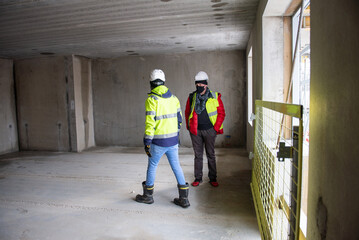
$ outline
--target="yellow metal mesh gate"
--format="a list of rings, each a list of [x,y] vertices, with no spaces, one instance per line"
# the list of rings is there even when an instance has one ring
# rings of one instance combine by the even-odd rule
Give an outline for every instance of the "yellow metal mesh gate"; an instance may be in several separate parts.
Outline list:
[[[300,206],[301,194],[302,148],[302,138],[303,134],[302,117],[302,107],[298,105],[261,101],[257,100],[255,108],[255,133],[254,156],[251,187],[262,239],[276,239],[281,240],[286,239],[295,240],[299,239]]]

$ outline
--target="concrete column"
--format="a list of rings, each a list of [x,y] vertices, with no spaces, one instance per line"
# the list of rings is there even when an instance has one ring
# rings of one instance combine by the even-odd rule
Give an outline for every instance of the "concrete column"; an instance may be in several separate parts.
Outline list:
[[[74,88],[75,113],[76,119],[76,142],[77,147],[76,151],[80,152],[85,149],[91,147],[95,145],[94,134],[93,108],[92,93],[91,70],[91,60],[87,58],[77,56],[73,56],[73,66]]]
[[[11,152],[18,151],[18,145],[17,122],[16,118],[15,97],[14,83],[13,70],[13,61],[5,59],[0,59],[0,108],[0,154]]]
[[[283,102],[283,17],[264,17],[263,20],[263,100],[268,101]]]
[[[65,68],[64,69],[66,88],[66,101],[67,105],[66,106],[67,110],[66,115],[68,124],[69,144],[69,151],[72,151],[77,152],[78,147],[77,144],[76,118],[75,105],[75,100],[74,79],[73,60],[73,56],[66,56],[64,59]]]
[[[308,224],[307,239],[315,240],[324,239],[330,240],[339,239],[358,239],[359,203],[359,183],[358,179],[359,171],[359,146],[357,138],[359,134],[359,83],[358,79],[359,73],[359,30],[358,26],[359,18],[359,3],[355,0],[328,0],[326,1],[311,1],[311,73],[310,96],[310,135],[309,170],[308,217]]]

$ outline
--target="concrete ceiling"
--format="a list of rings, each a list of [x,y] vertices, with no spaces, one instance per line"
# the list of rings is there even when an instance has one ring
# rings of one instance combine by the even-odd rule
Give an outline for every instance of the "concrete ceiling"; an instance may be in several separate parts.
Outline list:
[[[0,57],[18,59],[52,54],[59,55],[68,55],[75,54],[95,58],[99,57],[108,58],[130,55],[146,55],[180,53],[186,53],[200,51],[226,50],[245,49],[249,38],[250,31],[254,22],[259,0],[0,0]]]

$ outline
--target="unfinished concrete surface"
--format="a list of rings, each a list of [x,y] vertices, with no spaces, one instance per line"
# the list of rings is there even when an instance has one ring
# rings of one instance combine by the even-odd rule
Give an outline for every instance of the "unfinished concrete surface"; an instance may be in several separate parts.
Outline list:
[[[53,57],[51,58],[39,58],[35,60],[30,59],[17,61],[15,65],[15,72],[17,99],[17,104],[20,150],[42,150],[69,151],[69,137],[67,113],[66,85],[65,80],[65,63],[63,57]]]
[[[143,0],[139,1],[127,0],[115,1],[111,0],[45,1],[33,1],[14,0],[10,1],[0,1],[0,57],[14,58],[35,57],[44,54],[70,55],[74,54],[94,58],[99,57],[108,58],[132,55],[146,55],[176,53],[188,53],[192,51],[234,50],[245,49],[252,24],[254,20],[259,0],[227,0],[223,1],[215,0],[183,0],[179,1],[163,0]]]
[[[359,83],[358,79],[359,73],[359,29],[357,25],[359,18],[358,12],[359,2],[354,0],[328,0],[325,4],[325,11],[323,11],[323,3],[319,1],[312,1],[311,8],[311,20],[312,24],[311,35],[311,57],[310,130],[309,170],[308,217],[308,239],[325,239],[329,240],[344,239],[358,239],[359,204],[359,183],[358,179],[359,167],[359,145],[356,137],[359,133],[358,123],[359,119]]]
[[[15,107],[15,91],[13,75],[13,61],[5,59],[0,59],[0,94],[1,98],[0,111],[0,154],[19,150],[18,149],[17,124],[16,114]]]
[[[15,72],[17,101],[17,105],[20,145],[20,150],[28,150],[73,151],[78,152],[95,145],[93,113],[93,107],[91,73],[91,60],[83,57],[73,56],[60,57],[54,56],[46,57],[19,60],[15,61]]]
[[[206,71],[209,76],[209,89],[221,93],[226,112],[226,117],[224,123],[224,134],[217,137],[216,147],[244,147],[246,142],[246,103],[245,62],[244,51],[228,51],[226,52],[209,52],[135,57],[125,57],[114,59],[99,59],[91,60],[87,58],[76,56],[58,57],[54,56],[19,60],[15,61],[17,104],[20,144],[20,150],[81,151],[96,144],[100,146],[142,146],[142,139],[144,131],[145,113],[144,105],[147,94],[150,90],[149,81],[149,73],[155,68],[162,68],[166,75],[166,84],[170,89],[180,100],[183,116],[189,93],[195,90],[194,77],[198,71]],[[182,146],[191,147],[191,141],[184,122],[180,135]]]
[[[81,151],[90,147],[95,146],[94,128],[93,109],[93,103],[91,71],[91,60],[87,58],[77,56],[73,56],[73,66],[74,88],[74,100],[76,120],[76,137],[77,147],[76,151]]]
[[[150,91],[149,74],[155,68],[161,68],[166,76],[166,84],[172,93],[177,96],[180,101],[183,115],[189,94],[195,90],[194,77],[199,71],[206,71],[209,76],[209,89],[222,93],[222,99],[226,112],[226,117],[224,123],[224,134],[217,137],[216,146],[221,147],[244,147],[246,140],[246,103],[245,62],[244,51],[227,51],[225,52],[209,52],[136,57],[125,57],[114,59],[101,59],[93,60],[93,78],[94,112],[96,145],[105,146],[113,145],[128,146],[143,146],[142,137],[144,132],[145,112],[145,101]],[[184,121],[180,134],[181,144],[188,147],[193,146]]]
[[[178,195],[175,178],[165,157],[161,159],[156,176],[154,197],[155,203],[151,205],[134,202],[135,195],[142,192],[141,182],[145,179],[147,160],[142,148],[107,147],[109,148],[97,148],[80,153],[23,152],[4,155],[0,157],[0,239],[10,240],[15,239],[39,240],[46,239],[56,240],[61,239],[111,240],[118,239],[240,239],[250,240],[260,239],[258,228],[250,192],[250,162],[244,149],[217,149],[218,179],[220,185],[217,189],[209,185],[206,178],[200,186],[195,188],[191,187],[189,197],[191,205],[187,210],[171,203]],[[193,180],[193,151],[189,148],[180,148],[180,159],[187,182]],[[207,175],[207,168],[205,163],[204,175]]]

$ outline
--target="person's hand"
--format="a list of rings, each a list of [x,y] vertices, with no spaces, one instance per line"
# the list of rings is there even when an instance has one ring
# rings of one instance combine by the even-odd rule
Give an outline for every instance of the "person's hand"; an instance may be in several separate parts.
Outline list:
[[[148,157],[152,157],[151,153],[150,152],[150,145],[145,145],[144,150],[145,148],[145,151],[148,156]]]

